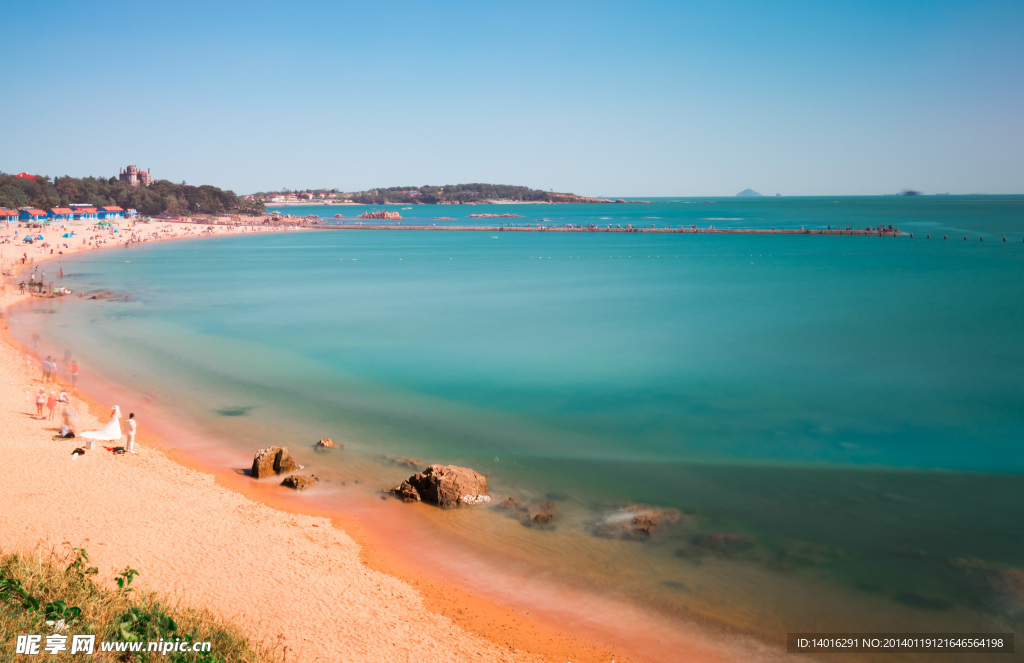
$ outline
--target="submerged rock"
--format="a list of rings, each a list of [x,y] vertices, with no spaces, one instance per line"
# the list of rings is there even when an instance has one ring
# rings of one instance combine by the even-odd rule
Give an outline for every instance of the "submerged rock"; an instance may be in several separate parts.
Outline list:
[[[527,505],[512,496],[497,505],[501,509],[507,512],[509,516],[519,519],[521,523],[528,526],[535,525],[545,525],[551,522],[556,516],[557,503],[552,500],[531,505]]]
[[[753,547],[755,541],[750,537],[742,534],[717,532],[698,535],[693,540],[694,545],[721,556],[729,556]]]
[[[683,517],[677,509],[665,509],[651,506],[634,504],[622,507],[608,514],[595,524],[593,534],[608,538],[620,538],[640,540],[648,539],[658,529],[666,525],[673,525],[679,523]]]
[[[423,465],[421,460],[403,457],[385,456],[386,460],[391,464],[415,469]]]
[[[315,485],[319,480],[315,475],[291,475],[283,480],[281,485],[291,488],[297,491],[302,491]]]
[[[446,508],[484,503],[490,501],[485,477],[472,469],[455,466],[444,466],[436,464],[430,466],[423,472],[414,474],[401,484],[388,491],[407,502],[420,500]]]

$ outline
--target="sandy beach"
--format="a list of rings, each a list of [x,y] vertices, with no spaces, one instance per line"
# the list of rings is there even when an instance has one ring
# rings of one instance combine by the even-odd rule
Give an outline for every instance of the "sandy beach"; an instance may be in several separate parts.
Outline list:
[[[43,384],[39,361],[5,334],[0,349],[0,363],[6,378],[0,386],[0,453],[17,460],[0,488],[0,548],[7,552],[84,546],[108,583],[116,571],[130,565],[142,572],[138,584],[186,604],[205,606],[286,654],[289,661],[398,661],[431,658],[449,661],[671,661],[678,655],[697,660],[731,660],[709,637],[679,633],[661,646],[644,648],[645,632],[615,633],[606,621],[580,619],[580,610],[548,611],[542,618],[472,593],[396,561],[378,538],[360,534],[358,523],[342,523],[317,514],[301,513],[241,484],[231,470],[210,474],[167,451],[174,446],[141,421],[137,455],[114,455],[99,447],[72,461],[71,451],[83,440],[51,440],[61,423],[35,417],[34,394]],[[24,279],[43,260],[77,251],[122,245],[131,238],[149,241],[261,231],[259,227],[229,227],[157,222],[135,225],[121,221],[118,233],[95,231],[91,225],[45,230],[43,244],[3,244],[4,269],[19,268]],[[90,402],[87,394],[72,395],[83,420],[78,430],[96,429],[108,420],[110,404]],[[4,311],[26,297],[15,284],[6,279],[2,300]],[[60,236],[73,229],[76,235],[68,241]],[[131,404],[121,403],[126,418]]]

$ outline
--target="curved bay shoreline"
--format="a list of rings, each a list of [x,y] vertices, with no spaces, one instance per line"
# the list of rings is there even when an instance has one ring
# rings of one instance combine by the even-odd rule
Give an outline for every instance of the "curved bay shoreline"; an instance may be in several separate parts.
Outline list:
[[[442,655],[448,660],[554,661],[667,660],[684,652],[704,660],[730,660],[726,647],[695,628],[654,647],[651,643],[675,625],[642,631],[647,615],[605,601],[604,615],[620,612],[621,629],[605,620],[584,618],[595,598],[554,592],[540,621],[521,605],[514,607],[459,586],[391,550],[402,527],[392,518],[391,528],[370,528],[334,513],[318,513],[288,495],[238,475],[224,465],[209,465],[175,450],[174,436],[143,420],[139,457],[115,457],[97,450],[67,471],[71,441],[49,443],[51,423],[30,419],[30,393],[40,380],[5,327],[2,363],[16,379],[6,387],[5,453],[24,453],[25,439],[44,447],[32,456],[31,470],[3,487],[9,507],[2,516],[5,549],[28,549],[42,541],[55,546],[64,541],[90,549],[105,572],[128,565],[142,570],[145,587],[172,594],[183,601],[205,604],[266,641],[275,641],[299,660],[392,660],[403,652]],[[122,397],[111,384],[91,390],[91,410],[105,417],[110,397]],[[5,310],[25,296],[5,291],[2,302]],[[554,609],[561,600],[583,602],[578,605]],[[172,239],[185,236],[183,228],[175,227]],[[39,484],[52,486],[49,491],[32,492]],[[616,652],[597,642],[611,642]]]

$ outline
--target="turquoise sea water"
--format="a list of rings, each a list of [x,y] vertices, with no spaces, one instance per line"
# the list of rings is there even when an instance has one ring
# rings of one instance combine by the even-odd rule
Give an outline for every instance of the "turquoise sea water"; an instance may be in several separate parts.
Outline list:
[[[468,465],[487,472],[496,495],[560,503],[553,529],[526,528],[489,508],[454,529],[454,535],[505,537],[540,569],[604,577],[613,591],[654,603],[669,614],[699,614],[778,640],[788,630],[925,630],[937,623],[954,630],[1013,630],[1024,615],[1024,379],[1024,197],[865,198],[658,200],[646,205],[420,206],[402,210],[408,224],[449,215],[454,225],[479,223],[469,213],[516,213],[524,217],[485,223],[825,228],[895,225],[914,238],[747,235],[322,231],[145,245],[63,260],[64,284],[79,292],[105,288],[131,294],[130,301],[66,299],[52,316],[23,311],[11,324],[20,335],[39,328],[54,351],[72,348],[87,375],[93,370],[184,416],[243,461],[260,442],[288,442],[317,472],[375,490],[409,472],[384,460],[388,455]],[[594,536],[604,519],[628,502],[679,510],[679,519],[642,543]],[[347,443],[344,459],[316,455],[307,447],[324,435]],[[362,208],[283,208],[290,214],[357,215]],[[732,533],[735,545],[708,547],[706,534]],[[627,560],[633,570],[616,580],[615,560]]]

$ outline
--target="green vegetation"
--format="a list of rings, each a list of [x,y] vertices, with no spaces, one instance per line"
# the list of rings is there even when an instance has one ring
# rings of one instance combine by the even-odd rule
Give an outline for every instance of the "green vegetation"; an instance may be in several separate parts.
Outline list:
[[[335,190],[309,190],[294,193],[330,193],[334,198],[351,200],[355,203],[377,205],[388,203],[413,204],[462,203],[480,202],[488,200],[502,200],[544,202],[551,200],[552,193],[521,186],[473,183],[465,184],[438,186],[405,186],[384,188],[355,192],[342,192]],[[258,198],[273,194],[264,192],[253,195]]]
[[[265,210],[263,203],[244,200],[231,191],[226,191],[210,185],[192,186],[185,183],[176,184],[166,180],[155,180],[151,186],[133,186],[114,177],[104,179],[91,177],[77,178],[66,176],[51,179],[41,175],[33,179],[20,179],[8,174],[0,173],[0,208],[16,208],[30,205],[44,210],[54,207],[63,207],[73,203],[87,203],[96,206],[119,206],[125,209],[136,209],[141,215],[154,216],[167,212],[174,215],[203,214],[263,214]]]
[[[18,635],[43,635],[40,654],[50,657],[42,648],[46,644],[45,636],[56,633],[68,636],[66,656],[71,648],[71,635],[95,635],[95,657],[99,660],[131,661],[137,663],[155,661],[213,663],[224,661],[249,661],[255,663],[277,663],[282,658],[274,652],[252,642],[236,627],[224,623],[206,611],[167,606],[156,594],[135,593],[130,586],[138,571],[127,567],[116,576],[118,589],[104,589],[93,581],[99,569],[88,565],[88,555],[84,549],[73,549],[68,555],[52,554],[27,557],[14,554],[0,556],[0,651],[6,655],[15,652]],[[210,653],[170,652],[165,656],[158,652],[122,652],[115,654],[100,655],[100,643],[106,641],[135,642],[161,641],[211,642]]]
[[[407,203],[435,204],[446,202],[460,202],[465,203],[489,200],[507,200],[540,202],[549,200],[548,192],[520,186],[473,183],[456,185],[412,187],[392,187],[354,193],[350,196],[353,202],[366,204]]]

